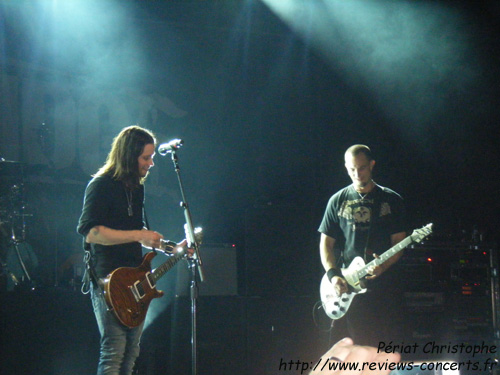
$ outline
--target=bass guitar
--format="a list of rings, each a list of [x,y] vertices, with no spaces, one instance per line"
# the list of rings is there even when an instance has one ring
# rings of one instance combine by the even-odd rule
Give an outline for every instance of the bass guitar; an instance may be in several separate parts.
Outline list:
[[[348,285],[349,291],[338,296],[326,273],[323,277],[320,286],[320,294],[323,308],[328,317],[335,320],[343,317],[347,312],[354,297],[359,293],[363,293],[367,290],[364,286],[364,277],[368,275],[371,268],[382,264],[397,253],[411,244],[420,242],[425,238],[432,233],[432,223],[421,228],[414,230],[413,233],[385,252],[377,258],[365,265],[363,258],[359,257],[354,258],[348,268],[341,269],[342,274]]]
[[[152,300],[163,296],[164,292],[156,288],[157,281],[166,274],[174,265],[187,256],[187,252],[185,247],[181,247],[177,244],[171,241],[162,240],[160,249],[171,253],[176,249],[175,254],[171,255],[165,262],[152,271],[151,264],[152,260],[156,255],[155,251],[148,252],[144,257],[140,267],[119,267],[102,280],[102,287],[104,296],[108,307],[115,315],[122,324],[130,328],[136,327],[142,323],[146,317],[147,311]],[[197,228],[195,234],[198,243],[201,236],[201,229]]]

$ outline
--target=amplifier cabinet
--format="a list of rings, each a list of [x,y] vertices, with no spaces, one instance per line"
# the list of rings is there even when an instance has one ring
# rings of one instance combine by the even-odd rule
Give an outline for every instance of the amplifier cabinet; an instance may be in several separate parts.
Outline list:
[[[200,296],[230,296],[238,294],[237,252],[237,247],[231,244],[203,244],[200,250],[201,258],[203,262],[204,282],[198,284]],[[191,278],[191,269],[187,267],[187,262],[182,261],[176,266],[177,270],[176,295],[181,296],[189,295],[189,290]]]

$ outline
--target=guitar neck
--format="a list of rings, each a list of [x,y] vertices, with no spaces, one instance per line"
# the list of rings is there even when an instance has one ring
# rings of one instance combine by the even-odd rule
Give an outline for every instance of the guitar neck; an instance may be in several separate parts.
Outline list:
[[[171,256],[162,264],[155,269],[152,273],[155,282],[157,281],[174,266],[185,256],[185,253],[179,249],[178,252]],[[165,249],[173,250],[177,244],[170,242],[162,243],[162,250],[167,250]]]
[[[361,269],[358,272],[359,278],[365,277],[368,273],[368,269],[374,266],[380,265],[386,262],[386,261],[397,253],[401,251],[413,242],[414,242],[411,236],[408,236],[397,244],[385,252],[376,259],[373,260],[367,264]]]

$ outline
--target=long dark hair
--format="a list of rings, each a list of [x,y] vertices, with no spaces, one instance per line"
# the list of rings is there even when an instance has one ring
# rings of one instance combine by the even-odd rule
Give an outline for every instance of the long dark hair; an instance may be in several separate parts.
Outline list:
[[[144,182],[145,178],[140,178],[139,171],[138,158],[143,153],[144,147],[148,144],[156,145],[156,140],[154,135],[151,131],[135,125],[125,128],[115,137],[105,163],[97,172],[95,176],[100,176],[104,175],[112,177],[113,179],[123,181],[128,187],[134,187]]]

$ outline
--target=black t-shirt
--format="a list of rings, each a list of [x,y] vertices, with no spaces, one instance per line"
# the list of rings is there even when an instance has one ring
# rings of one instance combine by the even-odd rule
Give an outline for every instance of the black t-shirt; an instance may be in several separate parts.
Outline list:
[[[322,222],[318,230],[336,240],[336,245],[343,246],[343,263],[347,267],[356,256],[362,256],[366,263],[373,259],[372,253],[381,254],[391,247],[390,235],[406,231],[404,203],[400,195],[388,188],[376,185],[372,191],[365,195],[360,195],[354,188],[352,184],[335,194],[331,197],[326,208]]]
[[[144,226],[143,217],[144,187],[142,184],[132,192],[131,199],[133,215],[129,217],[128,210],[128,204],[127,191],[123,182],[114,180],[107,176],[97,176],[90,181],[86,189],[82,213],[76,230],[85,237],[94,226],[101,225],[118,230],[141,230]],[[142,260],[142,246],[138,241],[124,244],[108,246],[96,244],[92,244],[93,261],[97,277],[104,277],[117,268],[122,267],[136,267],[140,265]],[[130,200],[130,191],[128,195]]]

